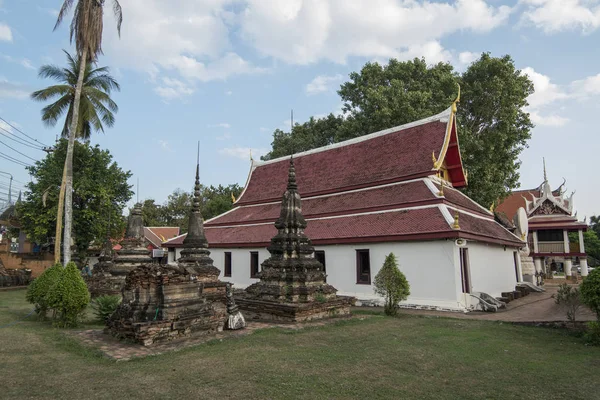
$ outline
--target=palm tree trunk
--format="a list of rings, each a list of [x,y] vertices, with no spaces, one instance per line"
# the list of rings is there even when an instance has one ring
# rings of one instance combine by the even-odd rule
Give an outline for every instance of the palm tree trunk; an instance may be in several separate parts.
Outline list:
[[[65,197],[64,238],[63,249],[65,266],[71,259],[71,239],[73,216],[72,198],[73,190],[73,157],[75,137],[77,133],[80,103],[81,96],[87,58],[87,47],[85,47],[80,57],[80,67],[74,100],[71,127],[69,131],[69,137],[65,165],[66,176],[65,177]]]
[[[61,257],[61,248],[62,228],[64,205],[66,178],[67,169],[66,168],[66,161],[63,169],[63,173],[60,190],[57,214],[56,231],[55,235],[54,260],[55,264],[60,263]]]

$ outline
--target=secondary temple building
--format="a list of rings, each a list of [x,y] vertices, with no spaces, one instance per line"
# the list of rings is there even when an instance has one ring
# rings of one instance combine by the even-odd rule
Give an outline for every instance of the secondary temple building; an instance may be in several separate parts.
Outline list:
[[[404,305],[457,310],[471,309],[484,292],[496,298],[507,292],[512,292],[522,278],[518,251],[527,244],[495,221],[493,213],[470,199],[457,189],[467,185],[467,174],[462,165],[455,118],[456,104],[448,109],[431,117],[350,140],[300,153],[294,155],[297,184],[303,200],[302,210],[307,223],[306,234],[316,249],[314,257],[324,265],[328,283],[338,289],[338,295],[353,296],[364,302],[382,302],[373,290],[372,281],[382,266],[386,255],[392,252],[397,256],[400,268],[411,284],[411,295]],[[205,222],[205,231],[216,265],[222,269],[222,279],[232,282],[236,287],[244,288],[259,282],[260,264],[270,256],[267,247],[278,231],[274,224],[280,215],[281,196],[286,190],[289,156],[263,162],[253,160],[245,188],[232,210]],[[163,243],[163,247],[169,248],[169,262],[179,259],[185,234]]]
[[[573,267],[574,263],[578,263],[582,276],[588,276],[587,256],[584,245],[583,234],[587,229],[587,224],[579,221],[573,213],[573,193],[566,198],[564,190],[565,182],[555,190],[551,189],[544,165],[544,180],[537,188],[526,190],[515,191],[495,208],[497,212],[505,214],[507,218],[512,219],[520,207],[524,208],[527,216],[529,229],[528,240],[529,256],[533,258],[533,264],[530,268],[524,267],[523,271],[524,279],[530,282],[535,282],[535,273],[544,272],[546,276],[564,273],[567,279],[577,274]]]

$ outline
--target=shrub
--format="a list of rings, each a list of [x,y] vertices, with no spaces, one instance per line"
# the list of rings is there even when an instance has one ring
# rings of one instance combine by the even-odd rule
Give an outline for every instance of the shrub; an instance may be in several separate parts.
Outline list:
[[[600,268],[596,268],[585,278],[580,286],[581,298],[584,303],[588,306],[596,313],[598,321],[600,321]]]
[[[374,282],[374,287],[375,293],[385,298],[385,304],[384,311],[386,315],[396,315],[399,307],[399,302],[405,300],[410,294],[410,286],[403,273],[399,270],[395,255],[391,252],[386,258],[383,266],[379,272],[375,277]]]
[[[76,326],[82,313],[90,302],[90,294],[84,281],[75,263],[69,262],[63,270],[57,282],[51,290],[48,296],[48,303],[49,307],[54,309],[56,313],[55,325],[62,327],[72,327]]]
[[[600,322],[598,321],[588,322],[588,328],[584,335],[584,337],[587,343],[592,344],[590,345],[600,346]]]
[[[582,305],[579,289],[564,283],[559,286],[558,292],[552,296],[555,300],[556,304],[565,308],[567,313],[567,318],[570,322],[575,323],[578,310]]]
[[[48,310],[50,308],[48,302],[48,296],[51,290],[58,281],[63,269],[61,264],[57,263],[44,271],[41,275],[30,284],[27,291],[26,296],[27,301],[35,305],[36,314],[37,312],[40,317],[45,317]]]
[[[95,316],[104,323],[112,315],[117,308],[121,301],[121,297],[117,295],[104,295],[98,297],[92,301],[92,307],[94,311]]]

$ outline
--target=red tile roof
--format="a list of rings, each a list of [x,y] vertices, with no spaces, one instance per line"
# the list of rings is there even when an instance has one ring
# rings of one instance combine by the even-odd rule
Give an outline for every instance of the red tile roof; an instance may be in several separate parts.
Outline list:
[[[523,197],[526,197],[529,201],[533,200],[533,196],[537,194],[539,196],[539,189],[532,189],[526,190],[514,191],[501,202],[495,209],[495,211],[500,213],[504,213],[509,220],[512,221],[514,216],[519,208],[521,207],[525,208],[526,205]]]
[[[480,205],[468,197],[458,190],[450,187],[444,186],[444,197],[450,204],[458,206],[477,213],[487,217],[494,217],[491,213]],[[438,191],[440,190],[440,185],[436,184],[435,186]]]
[[[160,248],[163,242],[173,238],[179,235],[180,231],[180,227],[144,227],[144,234],[146,239],[156,248]]]
[[[301,196],[306,197],[321,194],[330,193],[400,181],[413,177],[427,176],[433,173],[432,153],[439,154],[443,146],[447,128],[448,113],[442,113],[434,118],[380,132],[330,146],[297,154],[294,158],[298,185]],[[236,205],[250,204],[268,201],[279,200],[286,187],[289,156],[266,162],[254,162],[249,181]]]

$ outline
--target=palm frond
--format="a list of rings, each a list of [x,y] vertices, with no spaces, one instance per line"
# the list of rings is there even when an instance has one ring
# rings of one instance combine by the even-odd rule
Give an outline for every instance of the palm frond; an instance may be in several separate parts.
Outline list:
[[[42,109],[42,120],[44,124],[51,127],[55,126],[58,120],[63,115],[65,110],[70,107],[73,100],[73,95],[65,95],[59,99],[55,102],[47,106]]]
[[[89,98],[89,101],[93,104],[93,108],[98,115],[99,112],[101,120],[102,120],[106,126],[111,127],[114,125],[115,119],[113,112],[110,110],[100,102],[93,98]]]
[[[59,12],[56,23],[53,29],[55,31],[62,22],[64,18],[68,13],[72,6],[74,0],[65,0]]]
[[[117,21],[117,28],[119,37],[120,37],[121,31],[121,27],[123,19],[122,9],[120,4],[118,0],[113,0],[113,12],[115,17]]]
[[[85,85],[89,87],[97,88],[101,89],[109,94],[113,90],[120,91],[120,86],[116,80],[111,76],[107,74],[96,76],[86,82]]]
[[[113,112],[118,112],[118,107],[116,103],[111,99],[109,95],[95,88],[90,87],[86,87],[84,91],[85,96],[106,105]]]
[[[45,101],[49,99],[53,98],[57,96],[63,96],[72,93],[73,89],[70,85],[54,85],[41,90],[36,91],[31,94],[31,98],[36,101]]]
[[[65,73],[65,69],[59,67],[54,65],[42,65],[39,70],[38,77],[43,78],[50,78],[58,81],[67,83],[68,82],[67,78],[67,74]]]

